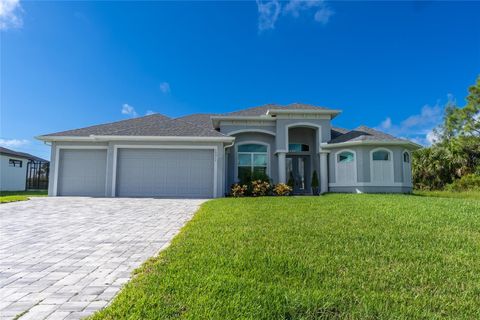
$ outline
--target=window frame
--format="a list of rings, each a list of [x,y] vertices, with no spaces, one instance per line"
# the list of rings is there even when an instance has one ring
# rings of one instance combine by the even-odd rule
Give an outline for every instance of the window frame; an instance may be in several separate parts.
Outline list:
[[[289,143],[288,146],[288,153],[309,153],[310,151],[310,146],[309,144],[301,143]],[[294,151],[290,149],[290,145],[299,145],[301,150],[299,151]],[[302,150],[305,145],[307,148],[307,150]]]
[[[235,149],[235,159],[234,168],[235,168],[234,172],[235,176],[234,179],[237,183],[239,180],[238,173],[239,175],[239,167],[250,167],[253,175],[254,167],[266,167],[266,174],[271,178],[270,170],[271,166],[270,165],[270,145],[267,143],[255,141],[245,141],[240,143],[236,144]],[[266,152],[246,152],[238,151],[240,146],[248,144],[254,144],[259,145],[266,146]],[[251,165],[239,165],[239,155],[248,153],[251,157]],[[266,166],[254,165],[254,155],[266,155]]]
[[[23,166],[23,161],[18,159],[9,158],[9,164],[8,162],[9,167],[11,167],[22,168]]]
[[[355,150],[349,149],[343,149],[336,151],[334,155],[335,171],[335,183],[339,183],[344,184],[348,186],[350,185],[354,185],[358,182],[357,163],[357,153]],[[353,159],[354,172],[353,181],[345,182],[339,182],[339,166],[342,164],[338,160],[339,155],[344,152],[347,152],[352,153],[354,158]]]

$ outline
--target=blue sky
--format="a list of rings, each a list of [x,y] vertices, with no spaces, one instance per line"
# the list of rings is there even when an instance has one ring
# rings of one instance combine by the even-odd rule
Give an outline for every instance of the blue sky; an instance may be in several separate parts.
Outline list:
[[[378,2],[312,1],[212,2],[25,2],[14,0],[0,0],[1,124],[0,145],[49,158],[49,148],[33,138],[37,135],[145,115],[149,112],[158,112],[173,117],[196,112],[226,112],[263,104],[301,102],[344,110],[333,124],[350,129],[363,124],[427,144],[431,129],[441,121],[443,107],[448,99],[454,99],[462,106],[469,87],[480,73],[480,29],[478,25],[480,2]]]

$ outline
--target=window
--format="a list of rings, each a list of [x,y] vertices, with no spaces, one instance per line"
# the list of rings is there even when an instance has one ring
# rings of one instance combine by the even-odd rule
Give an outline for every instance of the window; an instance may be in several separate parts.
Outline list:
[[[394,171],[392,157],[392,152],[387,149],[379,149],[371,151],[371,182],[380,185],[389,185],[393,184],[394,180]]]
[[[9,166],[14,167],[22,167],[22,162],[21,160],[9,159]]]
[[[244,144],[238,146],[237,160],[238,170],[238,178],[242,181],[246,180],[253,175],[267,175],[267,169],[268,159],[267,146],[258,144]]]
[[[337,153],[336,156],[336,163],[335,167],[336,177],[336,182],[340,184],[350,185],[351,184],[356,183],[357,179],[355,155],[353,151],[344,150]]]
[[[337,162],[342,163],[346,163],[355,161],[354,160],[354,154],[351,152],[341,152],[339,155],[338,153]]]
[[[389,161],[390,159],[390,154],[389,152],[384,150],[380,150],[373,153],[373,160],[378,161]]]
[[[410,156],[408,152],[404,152],[403,155],[403,161],[406,163],[410,163]]]
[[[293,143],[295,144],[289,144],[289,152],[305,152],[309,151],[309,145],[305,144],[297,144]]]

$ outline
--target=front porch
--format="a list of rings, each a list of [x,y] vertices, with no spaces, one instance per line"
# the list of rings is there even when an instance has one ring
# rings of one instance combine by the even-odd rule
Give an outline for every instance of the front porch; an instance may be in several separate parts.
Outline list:
[[[285,142],[284,144],[285,148],[276,152],[278,164],[278,183],[286,183],[293,186],[293,194],[312,194],[312,178],[315,171],[319,180],[319,192],[324,193],[328,191],[328,152],[321,149],[321,127],[310,124],[295,124],[286,127]]]

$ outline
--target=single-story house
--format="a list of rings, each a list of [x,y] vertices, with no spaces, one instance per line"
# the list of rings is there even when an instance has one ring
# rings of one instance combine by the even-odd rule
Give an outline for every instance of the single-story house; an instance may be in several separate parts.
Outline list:
[[[27,167],[32,163],[48,163],[48,161],[27,153],[19,152],[2,147],[0,147],[0,191],[22,191],[26,190],[27,184]]]
[[[157,114],[111,123],[43,135],[37,138],[52,144],[49,195],[56,196],[147,197],[221,197],[228,193],[231,185],[239,180],[246,173],[263,173],[269,176],[274,183],[285,183],[291,179],[294,183],[294,194],[310,194],[312,174],[315,170],[319,178],[321,192],[396,192],[406,193],[412,191],[411,170],[411,151],[421,146],[410,141],[392,136],[364,126],[349,130],[333,127],[331,122],[341,111],[304,104],[296,103],[284,106],[271,104],[223,114],[195,114],[174,118]]]

